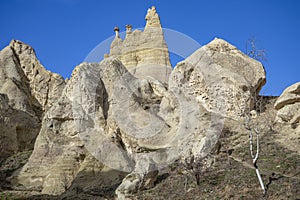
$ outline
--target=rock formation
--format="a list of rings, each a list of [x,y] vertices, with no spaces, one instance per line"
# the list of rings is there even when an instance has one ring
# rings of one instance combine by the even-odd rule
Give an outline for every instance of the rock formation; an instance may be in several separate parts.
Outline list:
[[[277,128],[281,133],[275,138],[277,142],[284,146],[291,151],[300,153],[299,142],[300,144],[300,125],[299,127],[300,119],[300,83],[298,82],[286,88],[283,92],[278,98],[274,105],[275,110],[277,111],[275,120]]]
[[[82,190],[83,185],[76,181],[79,174],[94,173],[96,166],[103,166],[97,169],[97,173],[106,177],[106,182],[101,185],[107,187],[117,184],[121,184],[116,191],[118,198],[123,199],[128,197],[139,189],[152,187],[158,171],[176,160],[188,158],[192,155],[200,159],[208,155],[217,142],[223,126],[224,117],[233,117],[239,115],[238,109],[228,109],[227,105],[234,103],[243,105],[244,101],[250,105],[251,91],[258,92],[265,81],[264,70],[260,64],[244,55],[233,46],[222,40],[216,39],[196,52],[183,62],[177,65],[171,76],[168,89],[158,81],[151,79],[138,79],[134,78],[116,57],[105,58],[101,63],[84,63],[75,68],[60,98],[46,113],[43,119],[41,131],[36,141],[34,150],[28,162],[19,173],[11,179],[12,184],[27,190],[40,190],[46,194],[60,194],[75,181]],[[226,102],[225,106],[227,113],[222,113],[215,101],[224,98],[221,94],[225,95]],[[111,179],[104,175],[106,171],[111,171]],[[81,182],[88,182],[85,178],[81,177]],[[249,70],[253,76],[249,78]],[[221,92],[217,97],[215,92]]]
[[[194,95],[198,103],[202,104],[207,110],[221,114],[236,119],[242,117],[246,109],[253,109],[253,97],[259,94],[260,90],[266,81],[264,68],[259,62],[247,56],[232,45],[221,39],[214,39],[213,41],[199,49],[184,61],[177,64],[172,73],[169,82],[169,87],[180,87],[187,93]]]
[[[51,106],[54,101],[59,97],[65,84],[61,76],[52,73],[44,69],[37,59],[34,51],[31,47],[19,41],[13,40],[8,47],[4,48],[0,53],[0,93],[1,97],[0,118],[0,128],[1,146],[5,145],[7,148],[1,148],[1,156],[6,157],[19,151],[32,149],[36,137],[39,131],[41,124],[41,120],[44,110]]]
[[[109,56],[114,56],[118,57],[127,69],[135,76],[139,78],[144,78],[148,76],[152,77],[164,83],[168,82],[168,77],[171,72],[172,68],[170,62],[168,50],[164,37],[163,32],[158,14],[156,12],[156,8],[153,6],[150,10],[149,8],[145,18],[146,20],[146,25],[144,31],[136,30],[132,31],[132,25],[126,25],[126,36],[124,40],[121,39],[119,35],[119,28],[115,27],[114,32],[115,30],[116,35],[111,45],[110,52]]]
[[[63,184],[67,181],[67,186],[83,171],[91,173],[91,169],[84,166],[85,160],[92,155],[99,160],[93,164],[89,161],[91,165],[106,165],[108,170],[114,172],[113,180],[106,179],[112,185],[118,183],[119,179],[114,177],[122,177],[123,171],[130,173],[123,181],[118,190],[119,196],[134,192],[129,188],[133,187],[149,188],[154,182],[157,175],[156,171],[182,156],[188,156],[191,150],[199,156],[205,156],[213,146],[217,139],[220,129],[216,122],[211,122],[211,114],[207,113],[201,106],[184,96],[178,99],[179,91],[169,92],[161,83],[151,80],[140,80],[133,77],[120,62],[114,58],[107,58],[99,64],[82,64],[75,69],[60,99],[48,111],[45,115],[40,133],[36,141],[34,151],[28,162],[16,177],[11,180],[14,185],[20,184],[22,189],[39,190],[47,194],[60,194],[66,189]],[[188,113],[191,115],[189,121],[183,116]],[[204,131],[211,126],[211,133]],[[192,144],[193,140],[202,141],[199,143]],[[129,178],[134,182],[133,186],[128,182]]]
[[[27,77],[29,86],[32,94],[36,99],[42,107],[43,110],[46,110],[53,105],[61,95],[62,91],[65,86],[65,82],[63,78],[59,75],[46,70],[41,64],[36,57],[34,49],[28,45],[14,39],[10,44],[11,47],[14,51],[18,57],[20,63],[19,63],[26,77]]]
[[[10,45],[0,52],[0,136],[5,137],[5,141],[12,145],[5,149],[10,152],[31,148],[35,139],[34,149],[27,163],[9,178],[11,189],[36,191],[51,195],[66,195],[66,190],[77,198],[76,194],[97,191],[97,195],[103,195],[108,191],[113,191],[118,199],[130,199],[137,191],[153,187],[158,177],[159,172],[176,162],[183,162],[190,160],[204,161],[214,150],[219,151],[220,135],[224,133],[223,126],[234,137],[239,129],[243,132],[236,137],[245,137],[246,128],[240,128],[240,123],[246,112],[250,112],[260,120],[261,114],[253,110],[255,98],[266,81],[265,71],[261,63],[249,57],[227,42],[217,38],[199,49],[182,62],[178,63],[172,72],[168,52],[160,22],[156,9],[152,7],[146,15],[145,31],[132,30],[131,26],[127,25],[126,37],[123,41],[119,36],[119,28],[115,27],[116,36],[111,45],[110,55],[98,63],[83,63],[76,67],[67,83],[58,75],[45,70],[36,58],[33,48],[19,41],[12,41]],[[285,90],[275,105],[280,120],[295,124],[299,124],[299,82]]]
[[[14,154],[18,152],[32,149],[36,138],[39,132],[40,126],[40,121],[38,117],[30,114],[24,111],[18,109],[14,109],[13,107],[9,105],[9,97],[5,94],[0,94],[0,154],[1,152],[0,162],[9,156]]]
[[[85,95],[94,95],[88,89],[95,79],[100,81],[100,74],[92,70],[98,70],[99,64],[83,64],[74,69],[72,76],[64,90],[60,98],[48,111],[43,119],[42,127],[39,135],[36,141],[34,151],[28,162],[24,167],[16,179],[12,178],[12,182],[16,181],[26,189],[35,190],[40,190],[44,193],[49,194],[60,194],[68,188],[73,181],[78,182],[81,184],[85,182],[87,177],[91,177],[91,174],[96,174],[100,177],[107,177],[98,183],[102,183],[101,187],[111,186],[119,182],[123,172],[117,172],[113,173],[114,170],[106,167],[95,159],[91,159],[90,153],[86,150],[84,141],[80,138],[78,133],[80,129],[75,122],[85,116],[79,116],[78,112],[80,112],[77,107],[82,105],[77,104],[76,101],[89,97]],[[91,96],[93,98],[86,102],[84,106],[90,106],[89,103],[98,103],[97,107],[102,111],[101,106],[106,106],[100,103],[108,99],[99,100]],[[104,88],[99,88],[99,98],[105,98]],[[113,80],[116,78],[105,72],[101,76],[107,76]],[[114,74],[119,69],[106,64],[107,68],[114,69]],[[109,177],[102,171],[112,173]],[[80,174],[86,174],[86,177]],[[98,113],[103,115],[105,113]],[[78,106],[74,108],[73,106]]]
[[[295,126],[300,123],[300,84],[299,82],[292,85],[285,89],[278,99],[275,104],[275,109],[278,110],[277,115],[277,120],[280,122],[285,122],[291,124]]]

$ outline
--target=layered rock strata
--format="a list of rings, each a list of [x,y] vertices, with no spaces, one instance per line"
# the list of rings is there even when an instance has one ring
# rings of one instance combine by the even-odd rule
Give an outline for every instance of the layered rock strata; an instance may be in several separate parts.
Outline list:
[[[132,30],[132,25],[126,25],[126,36],[124,40],[121,39],[119,35],[119,28],[117,27],[114,29],[116,33],[115,39],[113,41],[110,48],[110,52],[109,56],[117,56],[128,70],[130,73],[139,78],[152,77],[164,83],[168,83],[168,78],[172,70],[167,46],[164,37],[163,30],[161,26],[160,19],[156,11],[156,7],[151,7],[153,8],[149,9],[145,18],[146,20],[146,25],[143,31],[139,30]]]

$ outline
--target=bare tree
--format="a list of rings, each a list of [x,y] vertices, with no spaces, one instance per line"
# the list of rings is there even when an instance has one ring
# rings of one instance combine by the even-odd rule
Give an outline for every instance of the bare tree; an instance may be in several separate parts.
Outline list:
[[[189,154],[189,156],[185,157],[180,163],[180,165],[184,170],[186,177],[184,185],[185,189],[186,192],[187,190],[187,186],[189,178],[193,178],[192,179],[197,185],[198,186],[200,185],[201,177],[205,171],[213,165],[214,161],[214,159],[212,155],[213,152],[211,152],[205,156],[203,157],[194,156],[191,151]],[[215,151],[215,149],[211,150],[214,151]]]
[[[260,148],[260,143],[259,139],[261,134],[265,132],[269,131],[273,129],[273,123],[272,119],[274,119],[265,112],[263,117],[262,113],[266,110],[264,100],[262,96],[259,96],[258,92],[253,90],[252,88],[249,88],[250,94],[254,95],[250,97],[250,101],[254,103],[252,108],[250,104],[247,109],[246,107],[245,113],[245,117],[244,126],[249,132],[249,145],[250,155],[252,159],[252,163],[255,169],[257,177],[264,195],[266,192],[266,188],[261,176],[259,168],[257,162],[259,158]],[[252,37],[246,41],[246,53],[248,56],[261,62],[266,60],[266,51],[263,49],[259,49],[257,46],[256,37]]]
[[[246,42],[246,55],[248,55],[250,57],[259,61],[264,61],[268,60],[266,58],[266,51],[263,49],[259,49],[257,46],[257,41],[255,37],[253,37],[249,38]]]
[[[260,99],[256,93],[254,97],[255,107],[257,109],[253,109],[253,110],[248,108],[245,113],[245,117],[244,126],[249,132],[249,143],[250,155],[252,159],[252,163],[255,169],[257,177],[264,195],[266,193],[266,189],[260,173],[259,166],[258,168],[257,162],[259,158],[260,148],[260,144],[259,140],[260,134],[264,131],[265,131],[266,127],[263,121],[260,120],[259,115],[261,114],[263,102],[262,96]]]
[[[190,154],[190,156],[184,159],[184,162],[182,162],[183,166],[183,167],[189,175],[191,175],[195,180],[197,185],[199,186],[200,184],[201,170],[203,166],[203,163],[202,163],[204,159],[196,158],[194,155]],[[186,179],[185,187],[186,187],[187,181]]]
[[[66,172],[62,172],[60,175],[61,180],[61,184],[63,187],[66,192],[68,188],[69,188],[70,184],[70,178]]]

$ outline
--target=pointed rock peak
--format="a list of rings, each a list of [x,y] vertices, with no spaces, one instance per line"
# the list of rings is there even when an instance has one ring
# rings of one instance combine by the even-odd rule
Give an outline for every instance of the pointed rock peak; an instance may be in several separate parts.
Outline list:
[[[208,48],[213,51],[224,52],[228,52],[233,50],[237,50],[237,48],[231,44],[224,40],[219,38],[216,38],[213,40],[208,44],[207,45]]]
[[[35,50],[29,45],[19,40],[12,40],[9,45],[12,49],[13,48],[16,53],[19,54],[23,53],[32,54],[35,56],[36,54],[35,55]]]
[[[146,19],[146,25],[145,29],[149,27],[160,27],[161,29],[161,25],[159,16],[156,11],[156,7],[154,6],[152,6],[152,7],[148,9],[145,19]]]
[[[20,71],[23,70],[22,76],[26,76],[26,80],[19,80],[29,86],[28,90],[30,91],[27,93],[33,96],[29,98],[33,98],[38,102],[33,102],[32,104],[38,106],[36,107],[41,107],[42,110],[48,110],[53,104],[60,96],[65,85],[64,79],[58,74],[53,73],[45,69],[45,68],[40,62],[37,57],[34,49],[29,45],[21,41],[17,40],[12,40],[8,47],[13,54],[17,61],[15,68]]]
[[[226,41],[220,38],[216,38],[218,37],[214,38],[210,43],[228,43]]]
[[[23,42],[22,41],[13,39],[13,41],[12,39],[9,45],[12,46],[19,44],[20,45],[21,44],[26,45],[28,45]]]

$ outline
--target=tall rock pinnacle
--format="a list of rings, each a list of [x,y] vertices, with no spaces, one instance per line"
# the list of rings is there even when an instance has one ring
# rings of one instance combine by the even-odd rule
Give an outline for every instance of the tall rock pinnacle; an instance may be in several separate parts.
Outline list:
[[[151,77],[156,79],[165,83],[168,81],[168,77],[172,70],[167,46],[165,41],[164,36],[159,17],[154,6],[148,9],[145,19],[146,19],[146,25],[144,31],[136,30],[132,31],[132,25],[126,25],[126,36],[124,40],[121,39],[118,34],[119,28],[118,30],[114,29],[116,36],[112,43],[110,48],[110,52],[109,56],[114,56],[118,57],[127,69],[135,76],[139,78]]]
[[[159,17],[157,13],[156,14],[156,10],[155,6],[152,6],[151,10],[150,7],[147,12],[147,14],[145,18],[146,22],[146,26],[145,29],[147,29],[149,27],[156,27],[161,28],[161,25]]]

